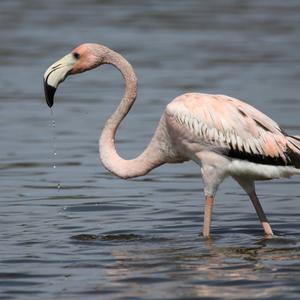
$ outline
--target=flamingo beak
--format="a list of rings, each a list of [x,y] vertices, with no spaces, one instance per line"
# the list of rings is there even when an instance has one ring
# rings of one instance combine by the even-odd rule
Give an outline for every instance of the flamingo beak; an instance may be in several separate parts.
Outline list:
[[[71,72],[76,61],[76,60],[72,54],[70,53],[65,56],[50,66],[46,71],[43,78],[44,85],[44,89],[46,101],[50,109],[53,105],[54,101],[54,96],[57,88],[59,84],[65,80],[66,78]]]

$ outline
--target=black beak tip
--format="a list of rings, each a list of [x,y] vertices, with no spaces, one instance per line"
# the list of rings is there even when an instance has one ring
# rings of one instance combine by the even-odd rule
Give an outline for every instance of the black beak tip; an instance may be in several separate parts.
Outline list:
[[[54,101],[54,97],[56,90],[56,88],[50,85],[48,85],[48,84],[44,79],[44,88],[45,96],[47,104],[50,108],[53,106]]]

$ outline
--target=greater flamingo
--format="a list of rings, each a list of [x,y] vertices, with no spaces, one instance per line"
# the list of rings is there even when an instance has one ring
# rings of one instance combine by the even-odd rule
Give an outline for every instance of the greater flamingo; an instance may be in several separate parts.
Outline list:
[[[70,74],[75,74],[87,71],[103,64],[111,64],[121,72],[125,81],[125,93],[116,110],[107,121],[99,139],[99,149],[101,161],[106,169],[117,176],[125,179],[144,175],[153,169],[165,163],[180,163],[185,161],[192,160],[200,166],[204,185],[205,202],[204,215],[204,221],[202,233],[205,238],[210,236],[211,219],[214,199],[218,186],[227,176],[231,176],[236,180],[249,196],[253,204],[266,236],[272,236],[273,232],[256,194],[254,180],[266,180],[300,174],[300,136],[290,136],[275,122],[267,116],[249,104],[228,96],[197,93],[189,93],[178,96],[167,105],[151,141],[144,151],[137,158],[126,160],[120,157],[116,150],[115,143],[115,136],[117,129],[135,101],[137,94],[137,80],[134,70],[128,61],[118,53],[102,45],[96,44],[82,44],[48,68],[44,75],[44,85],[46,101],[50,108],[53,104],[54,96],[57,86]]]

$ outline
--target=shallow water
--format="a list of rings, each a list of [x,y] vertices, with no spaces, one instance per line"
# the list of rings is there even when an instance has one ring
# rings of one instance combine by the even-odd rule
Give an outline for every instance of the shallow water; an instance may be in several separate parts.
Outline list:
[[[299,133],[300,28],[299,23],[300,4],[296,1],[191,1],[102,1],[73,1],[1,0],[0,5],[0,64],[1,68],[0,89],[0,182],[1,186],[0,205],[0,299],[276,299],[298,299],[300,290],[300,207],[299,178],[257,183],[258,192],[277,236],[273,239],[264,239],[253,208],[245,195],[232,180],[226,180],[219,190],[213,218],[212,240],[204,240],[199,235],[203,218],[203,192],[198,167],[192,163],[164,166],[139,179],[123,181],[111,175],[99,164],[97,139],[105,120],[115,107],[123,92],[122,77],[109,66],[67,80],[58,90],[52,119],[43,97],[42,74],[48,66],[75,46],[85,41],[102,43],[122,53],[135,66],[139,79],[139,99],[118,133],[118,149],[126,157],[133,157],[141,151],[149,140],[164,107],[175,96],[188,91],[197,91],[227,94],[247,101],[267,113],[292,134]]]

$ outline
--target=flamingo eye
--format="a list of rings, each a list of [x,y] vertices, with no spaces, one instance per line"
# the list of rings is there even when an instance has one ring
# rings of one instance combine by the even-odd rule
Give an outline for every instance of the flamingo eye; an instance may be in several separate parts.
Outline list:
[[[74,52],[73,55],[74,58],[78,60],[80,58],[80,54],[76,52]]]

